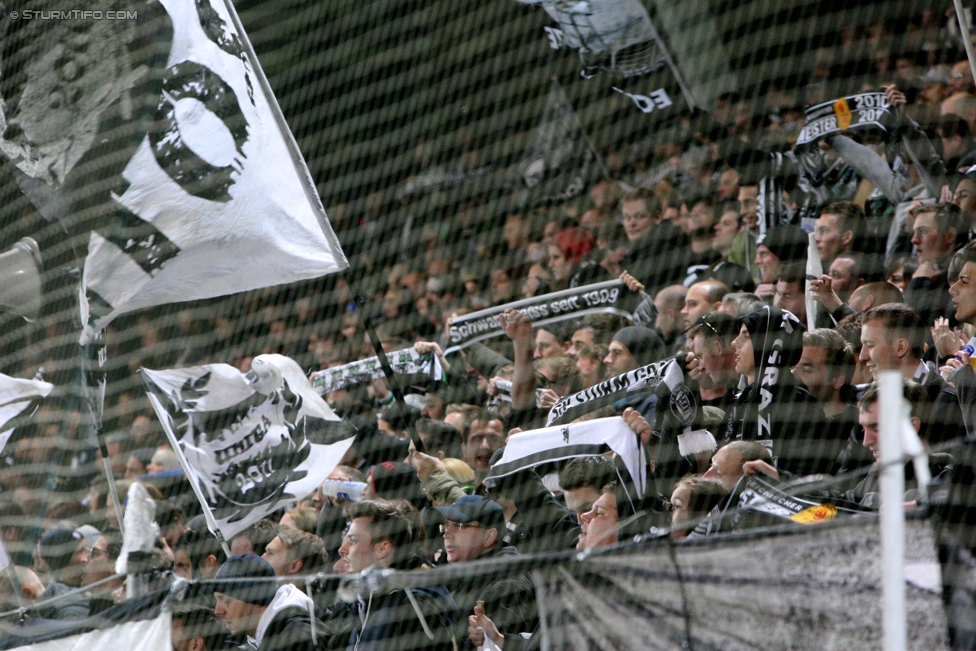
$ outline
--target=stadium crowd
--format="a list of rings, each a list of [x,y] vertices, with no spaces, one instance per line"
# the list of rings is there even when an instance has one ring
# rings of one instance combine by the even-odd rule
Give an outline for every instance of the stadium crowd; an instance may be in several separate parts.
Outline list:
[[[737,508],[745,476],[854,512],[878,510],[878,372],[900,371],[914,427],[927,448],[934,487],[918,492],[911,464],[906,464],[908,508],[938,508],[962,441],[976,433],[976,376],[968,344],[976,333],[976,121],[976,83],[945,18],[926,12],[908,32],[892,39],[882,24],[845,34],[844,45],[871,43],[875,56],[857,73],[826,61],[805,87],[771,94],[766,114],[749,114],[736,96],[724,97],[712,114],[690,123],[683,142],[660,142],[646,165],[617,169],[619,178],[599,180],[576,200],[506,214],[498,228],[479,230],[470,215],[422,230],[423,246],[415,258],[376,269],[365,307],[387,352],[410,347],[439,357],[445,381],[404,387],[405,403],[397,404],[386,378],[338,390],[323,397],[357,432],[352,449],[318,491],[227,541],[228,549],[208,530],[179,465],[137,388],[114,397],[115,428],[105,439],[118,485],[141,481],[156,499],[161,536],[148,564],[156,587],[177,575],[202,587],[173,612],[173,649],[443,649],[484,647],[487,639],[504,650],[538,647],[540,625],[533,582],[526,572],[495,580],[457,579],[432,588],[386,589],[379,583],[347,603],[320,575],[351,575],[377,568],[411,571],[499,558],[621,545],[639,536],[681,540],[771,523],[765,517],[718,518]],[[33,436],[16,439],[3,452],[0,538],[16,565],[16,582],[0,576],[0,612],[26,607],[27,621],[85,619],[126,599],[125,577],[114,572],[123,544],[104,479],[95,474],[85,498],[48,504],[37,489],[57,426],[41,406]],[[256,321],[243,339],[228,318],[200,322],[184,311],[166,334],[146,320],[136,340],[113,344],[112,359],[127,359],[127,371],[229,362],[246,372],[257,353],[287,354],[312,372],[374,356],[349,287],[341,280],[327,292],[295,300],[289,312],[273,305],[252,311]],[[680,365],[702,428],[715,444],[682,455],[659,394],[639,392],[582,418],[621,417],[644,447],[648,480],[644,495],[633,496],[630,475],[617,455],[582,456],[486,481],[512,435],[544,427],[549,410],[560,398],[668,357]],[[653,298],[655,322],[636,326],[617,315],[597,314],[535,327],[527,316],[507,308],[501,318],[504,334],[445,355],[451,320],[481,309],[616,278]],[[796,146],[805,106],[835,98],[819,96],[821,78],[843,74],[863,81],[848,93],[883,91],[891,111],[886,128],[833,134],[806,146]],[[339,235],[347,240],[370,220],[344,217],[337,208]],[[808,274],[811,232],[823,274]],[[350,245],[351,257],[364,263],[368,253]],[[16,618],[5,618],[0,631],[16,629]],[[162,339],[184,345],[153,348]],[[82,449],[74,466],[91,460]]]

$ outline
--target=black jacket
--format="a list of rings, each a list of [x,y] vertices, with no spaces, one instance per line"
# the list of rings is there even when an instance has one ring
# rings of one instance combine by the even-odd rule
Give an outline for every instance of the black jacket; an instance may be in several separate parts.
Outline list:
[[[435,639],[428,637],[406,591],[401,589],[390,591],[380,589],[351,604],[338,604],[325,615],[326,624],[331,631],[327,646],[328,650],[367,651],[410,651],[422,649],[426,651],[455,651],[454,626],[461,616],[454,601],[446,588],[436,586],[409,589]],[[411,557],[391,569],[425,571],[420,557]]]
[[[522,554],[545,553],[575,548],[579,533],[579,526],[573,513],[555,499],[545,487],[535,470],[529,469],[500,479],[488,496],[499,494],[511,498],[518,510],[509,523],[515,529],[505,534],[504,544],[513,546]]]
[[[331,648],[364,651],[411,651],[415,649],[428,651],[454,651],[454,626],[459,616],[453,601],[446,590],[435,588],[412,588],[411,593],[417,602],[434,637],[429,639],[405,591],[399,590],[387,593],[373,593],[363,606],[369,609],[365,624],[361,623],[358,603],[351,604],[346,613],[346,621],[352,623],[347,635],[345,629],[335,638]]]
[[[276,614],[265,632],[257,651],[304,651],[324,648],[327,640],[327,632],[317,620],[313,623],[316,627],[315,640],[313,644],[312,623],[308,610],[295,606],[282,609]]]
[[[910,306],[915,309],[926,328],[932,327],[936,318],[940,316],[949,315],[953,322],[954,310],[948,290],[949,286],[947,275],[944,273],[935,278],[916,277],[911,280],[905,292],[904,301]]]
[[[474,576],[472,581],[459,582],[450,586],[452,595],[459,608],[459,617],[455,629],[459,649],[474,649],[467,634],[467,617],[472,614],[477,601],[483,601],[486,615],[506,637],[513,637],[521,633],[532,633],[538,623],[538,615],[533,584],[527,576],[518,574],[506,576],[491,582],[486,586]],[[513,547],[501,547],[479,557],[477,561],[518,556],[517,550]]]

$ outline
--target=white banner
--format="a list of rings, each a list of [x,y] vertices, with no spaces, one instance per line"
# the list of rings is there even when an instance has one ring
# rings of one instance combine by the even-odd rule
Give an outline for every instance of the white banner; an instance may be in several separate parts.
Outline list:
[[[313,183],[230,2],[218,0],[160,0],[173,26],[172,41],[152,127],[122,171],[124,182],[108,199],[118,204],[113,224],[93,226],[82,281],[82,319],[87,325],[90,307],[95,319],[82,341],[120,314],[154,305],[203,299],[318,277],[345,269],[348,264],[326,218]]]
[[[213,513],[212,525],[227,539],[289,502],[303,498],[315,490],[340,461],[353,442],[330,407],[314,391],[296,362],[281,355],[262,355],[255,358],[250,372],[245,375],[232,366],[221,364],[162,371],[140,369],[148,388],[149,398],[174,448],[183,456],[184,468],[202,506]]]

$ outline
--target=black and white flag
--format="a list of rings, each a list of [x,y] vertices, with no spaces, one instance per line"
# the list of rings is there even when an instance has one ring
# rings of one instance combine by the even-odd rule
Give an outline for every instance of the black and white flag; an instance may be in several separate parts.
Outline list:
[[[20,419],[33,413],[41,400],[49,395],[53,388],[52,384],[39,380],[29,380],[14,378],[0,374],[0,452],[5,447]]]
[[[226,540],[282,506],[312,493],[339,463],[354,437],[319,395],[315,393],[297,363],[282,355],[261,355],[253,359],[251,372],[244,374],[230,365],[219,364],[164,371],[141,369],[150,400],[183,466],[205,512],[212,511],[215,526]]]
[[[671,358],[666,360],[649,364],[620,375],[608,379],[593,386],[562,398],[551,408],[547,418],[547,426],[559,425],[571,422],[579,417],[622,399],[629,394],[642,391],[649,392],[655,391],[664,379],[670,367],[677,366],[675,359]]]
[[[638,495],[643,495],[647,479],[645,453],[637,435],[621,417],[610,417],[561,426],[550,427],[523,432],[509,436],[501,458],[492,468],[485,480],[485,485],[491,487],[497,479],[546,463],[566,460],[581,456],[597,456],[612,451],[621,457],[624,466],[630,474]]]
[[[630,292],[619,279],[565,290],[514,302],[463,315],[453,321],[449,330],[445,354],[450,354],[482,341],[504,335],[498,316],[510,308],[525,315],[532,323],[533,327],[540,327],[552,323],[584,317],[589,314],[606,313],[619,315],[636,325],[653,325],[655,311],[653,299],[644,292]]]
[[[93,16],[118,7],[108,0],[91,0],[74,20],[11,20],[4,31],[4,67],[23,69],[0,86],[0,154],[13,168],[19,186],[47,219],[59,221],[87,252],[81,283],[81,317],[86,326],[83,343],[118,315],[150,306],[209,298],[327,275],[348,267],[305,164],[229,0],[165,0],[128,3],[125,19],[100,21]]]
[[[575,2],[555,2],[551,0],[516,0],[521,3],[541,5],[559,27],[546,29],[552,49],[566,47],[577,50],[584,69],[584,76],[591,76],[597,70],[602,70],[619,77],[639,76],[661,69],[668,61],[647,10],[639,0],[587,0]]]
[[[376,356],[340,366],[324,369],[312,375],[312,386],[319,395],[325,395],[334,391],[361,384],[384,377],[384,372]],[[438,357],[432,353],[420,354],[412,347],[387,354],[387,359],[395,375],[408,376],[428,382],[437,382],[444,379],[443,368]],[[407,383],[413,384],[408,378]]]

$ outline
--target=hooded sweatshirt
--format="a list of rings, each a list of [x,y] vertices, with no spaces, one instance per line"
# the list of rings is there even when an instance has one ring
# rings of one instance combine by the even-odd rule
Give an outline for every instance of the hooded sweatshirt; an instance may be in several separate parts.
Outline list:
[[[290,584],[285,584],[278,589],[271,603],[263,613],[258,623],[255,638],[258,651],[303,651],[314,648],[310,617],[314,607],[312,600],[296,587]],[[326,639],[320,629],[316,636],[319,646]]]
[[[829,433],[822,409],[809,391],[794,379],[791,370],[801,356],[803,326],[792,313],[773,307],[766,306],[739,319],[740,326],[745,325],[751,336],[756,370],[754,383],[742,387],[726,414],[725,441],[744,440],[754,441],[770,449],[776,466],[782,472],[794,475],[828,473],[847,441],[843,435]]]

